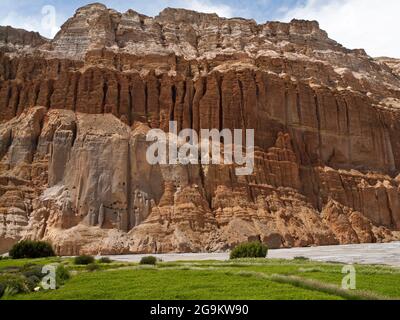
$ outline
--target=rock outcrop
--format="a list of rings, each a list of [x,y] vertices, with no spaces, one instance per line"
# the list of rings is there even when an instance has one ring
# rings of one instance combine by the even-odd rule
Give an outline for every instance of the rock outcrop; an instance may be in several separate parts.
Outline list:
[[[400,59],[389,58],[385,57],[380,57],[382,58],[377,58],[378,61],[385,64],[391,68],[394,73],[399,76],[400,76]]]
[[[22,54],[29,54],[33,52],[37,47],[43,47],[50,41],[43,37],[37,32],[29,32],[25,30],[21,29],[16,29],[12,27],[8,26],[0,26],[0,52],[4,52],[12,56],[18,56]]]
[[[273,248],[299,246],[381,242],[399,239],[400,221],[400,110],[400,80],[397,60],[387,58],[373,59],[362,50],[348,50],[329,38],[315,21],[294,20],[290,23],[269,22],[261,25],[251,20],[221,18],[214,14],[205,14],[179,9],[166,9],[153,19],[130,10],[121,14],[98,3],[79,8],[52,41],[35,34],[9,28],[0,29],[0,253],[22,238],[44,239],[52,242],[58,253],[65,255],[108,253],[198,252],[226,250],[241,242],[258,239]],[[159,128],[166,131],[171,120],[178,122],[178,129],[255,129],[255,168],[251,176],[236,176],[233,165],[150,165],[146,160],[146,134],[150,129]]]

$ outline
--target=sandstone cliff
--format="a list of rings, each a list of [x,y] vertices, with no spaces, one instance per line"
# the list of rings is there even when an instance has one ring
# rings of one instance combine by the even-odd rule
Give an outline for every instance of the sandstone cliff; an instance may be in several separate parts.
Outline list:
[[[44,239],[52,242],[59,254],[70,255],[81,253],[176,252],[225,250],[242,241],[261,240],[272,248],[298,246],[379,242],[399,239],[400,221],[400,110],[400,79],[397,60],[385,58],[373,59],[362,50],[348,50],[329,38],[315,21],[270,22],[260,25],[253,20],[220,18],[216,15],[168,8],[152,19],[131,10],[121,14],[97,3],[76,10],[76,14],[66,22],[52,41],[35,34],[9,28],[0,28],[0,250],[4,251],[21,238]],[[256,160],[253,176],[237,177],[233,166],[215,165],[174,165],[150,166],[145,159],[147,131],[153,128],[168,129],[169,120],[176,120],[179,128],[255,129]]]
[[[400,59],[389,58],[385,57],[380,57],[382,58],[377,58],[377,62],[378,61],[389,66],[396,75],[400,76]]]

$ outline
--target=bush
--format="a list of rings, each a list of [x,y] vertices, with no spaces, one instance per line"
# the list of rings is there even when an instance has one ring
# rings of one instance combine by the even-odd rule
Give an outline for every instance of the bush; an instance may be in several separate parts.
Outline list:
[[[294,260],[299,261],[309,261],[310,259],[306,257],[302,256],[301,256],[294,257]]]
[[[232,250],[230,255],[230,259],[247,258],[265,258],[267,255],[268,250],[267,246],[264,245],[259,242],[251,242],[249,243],[244,243],[237,246]]]
[[[53,257],[55,254],[51,244],[46,242],[25,240],[18,243],[13,246],[9,253],[10,257],[14,259],[33,258]]]
[[[1,298],[4,294],[11,295],[21,293],[26,293],[30,291],[28,281],[25,277],[19,275],[7,274],[3,274],[5,275],[0,275],[0,296]]]
[[[17,289],[13,287],[7,286],[9,287],[6,287],[3,293],[3,297],[9,297],[17,295],[19,293]]]
[[[5,284],[0,282],[0,299],[2,297],[6,288]]]
[[[106,257],[103,257],[99,259],[98,262],[103,264],[107,264],[112,263],[112,260],[110,258]]]
[[[88,264],[86,268],[88,272],[89,271],[92,272],[98,270],[100,268],[99,265],[98,265],[94,263],[89,263],[91,264]]]
[[[146,256],[148,257],[144,257],[140,260],[140,264],[143,265],[156,265],[157,263],[157,258],[153,256]]]
[[[56,280],[57,286],[64,284],[66,281],[70,279],[70,274],[68,270],[69,269],[66,269],[64,265],[60,264],[57,268],[56,271]]]
[[[95,261],[94,256],[82,255],[80,256],[75,257],[74,261],[75,265],[88,265],[94,263]]]

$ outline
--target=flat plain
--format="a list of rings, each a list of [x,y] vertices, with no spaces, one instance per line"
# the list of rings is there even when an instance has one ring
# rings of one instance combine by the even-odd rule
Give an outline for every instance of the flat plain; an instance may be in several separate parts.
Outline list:
[[[354,265],[356,273],[356,290],[345,290],[341,288],[342,280],[346,275],[342,273],[344,264],[334,262],[315,262],[302,257],[290,260],[276,259],[254,259],[215,261],[188,261],[158,262],[156,266],[141,265],[133,262],[120,262],[116,261],[106,264],[95,262],[99,269],[91,272],[84,266],[74,265],[72,258],[5,260],[0,261],[0,273],[10,272],[16,268],[34,264],[39,266],[51,263],[63,264],[71,273],[71,278],[56,290],[43,291],[34,293],[5,296],[3,299],[34,300],[160,300],[168,299],[175,300],[240,300],[333,300],[344,299],[353,300],[376,299],[400,299],[400,268],[378,265]]]

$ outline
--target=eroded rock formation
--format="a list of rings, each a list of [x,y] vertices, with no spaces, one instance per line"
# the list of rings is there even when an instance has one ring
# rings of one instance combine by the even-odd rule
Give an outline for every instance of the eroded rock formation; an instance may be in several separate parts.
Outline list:
[[[348,50],[329,38],[315,21],[270,22],[260,25],[251,20],[221,18],[216,15],[167,8],[154,19],[134,12],[119,13],[100,4],[94,4],[78,9],[52,41],[35,34],[9,28],[0,29],[0,251],[5,251],[14,243],[23,238],[50,240],[61,255],[72,255],[82,253],[96,254],[211,251],[225,250],[243,241],[260,240],[273,248],[299,246],[379,242],[399,239],[400,221],[400,142],[400,80],[397,60],[385,58],[373,59],[362,50]],[[152,127],[167,130],[170,119],[178,122],[178,129],[255,129],[255,169],[251,176],[236,176],[233,165],[168,165],[152,166],[146,162],[146,134]]]

